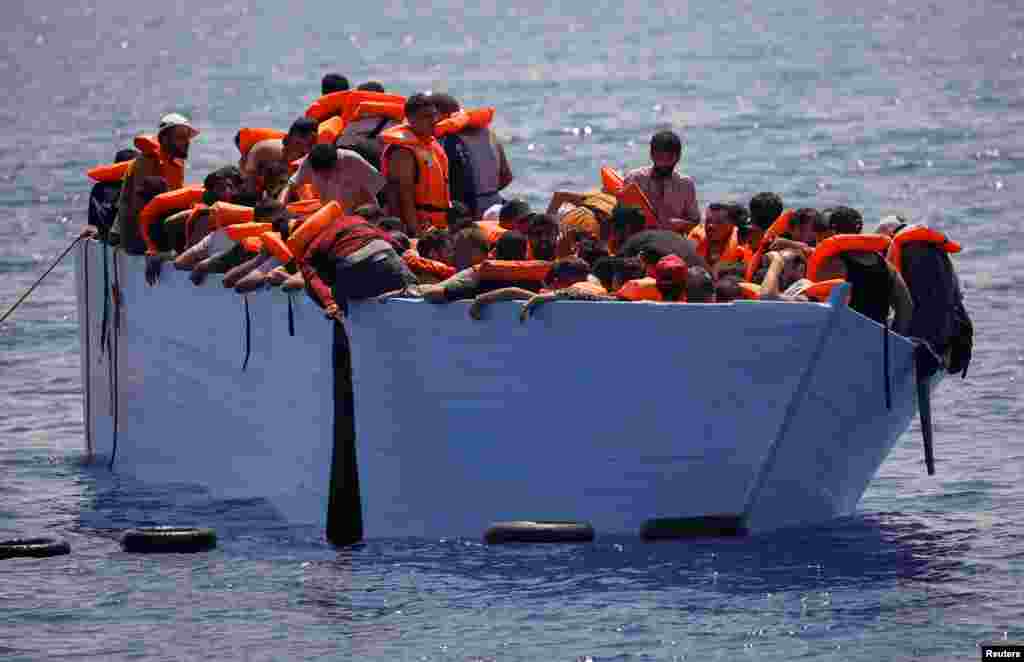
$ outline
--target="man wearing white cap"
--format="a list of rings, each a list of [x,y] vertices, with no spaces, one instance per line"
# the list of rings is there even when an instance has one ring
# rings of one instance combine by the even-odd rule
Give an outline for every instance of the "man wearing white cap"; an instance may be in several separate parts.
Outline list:
[[[141,152],[126,175],[121,191],[117,221],[113,232],[119,235],[122,249],[131,254],[144,254],[147,248],[137,224],[138,215],[144,205],[142,194],[147,180],[155,177],[163,179],[170,191],[184,186],[184,169],[191,140],[200,133],[193,128],[188,118],[180,114],[172,113],[161,117],[156,137],[143,135],[135,138],[135,146]]]

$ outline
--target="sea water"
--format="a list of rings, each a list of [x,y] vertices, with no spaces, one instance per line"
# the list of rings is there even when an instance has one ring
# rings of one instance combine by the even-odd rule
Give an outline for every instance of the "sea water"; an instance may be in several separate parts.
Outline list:
[[[966,246],[956,261],[978,338],[968,380],[946,379],[934,398],[937,476],[925,476],[918,425],[913,425],[884,464],[854,516],[821,526],[748,539],[649,544],[625,537],[579,546],[489,548],[474,539],[374,540],[356,549],[336,551],[314,530],[287,526],[263,501],[214,501],[192,485],[154,487],[83,462],[82,402],[71,261],[64,262],[0,329],[0,538],[37,533],[68,539],[74,552],[65,557],[0,561],[0,658],[489,660],[765,659],[784,660],[977,659],[979,641],[1024,637],[1023,307],[1024,271],[1024,10],[1015,2],[837,1],[615,2],[370,3],[173,0],[40,0],[4,3],[0,70],[0,307],[5,309],[74,237],[85,219],[89,184],[83,174],[173,110],[189,114],[203,134],[192,144],[187,179],[197,181],[213,168],[238,160],[231,138],[241,126],[287,127],[317,95],[322,74],[336,70],[357,83],[376,78],[398,93],[446,89],[468,106],[491,104],[516,177],[509,191],[542,209],[552,190],[596,187],[599,168],[644,166],[650,134],[672,126],[688,145],[682,169],[696,179],[701,204],[776,190],[790,207],[847,204],[862,209],[869,229],[884,214],[899,212],[946,232]],[[127,527],[168,523],[211,525],[221,537],[219,550],[203,555],[137,556],[121,553],[117,535]],[[610,389],[642,389],[642,381],[615,378]]]

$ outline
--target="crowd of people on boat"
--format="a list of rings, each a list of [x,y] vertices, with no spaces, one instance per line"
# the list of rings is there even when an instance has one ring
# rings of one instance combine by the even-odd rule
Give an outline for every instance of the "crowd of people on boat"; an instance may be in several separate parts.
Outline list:
[[[849,307],[900,333],[925,339],[938,358],[962,350],[970,324],[949,255],[961,247],[937,230],[896,217],[883,218],[873,232],[865,233],[862,214],[850,207],[786,209],[779,194],[761,191],[742,204],[732,201],[711,202],[701,213],[695,180],[679,172],[684,143],[674,131],[659,131],[650,139],[650,166],[621,174],[606,166],[598,172],[600,184],[586,191],[554,191],[546,209],[532,209],[527,202],[502,195],[514,178],[504,147],[492,127],[494,108],[465,108],[448,93],[402,95],[387,92],[379,81],[350,88],[346,77],[330,73],[322,79],[321,96],[286,130],[242,127],[234,137],[240,160],[207,173],[201,186],[184,183],[190,143],[199,133],[187,117],[173,112],[161,118],[155,134],[135,137],[134,148],[118,151],[113,164],[94,167],[88,174],[97,181],[91,194],[87,232],[129,254],[146,255],[146,280],[155,287],[166,264],[188,272],[197,287],[212,273],[223,274],[222,284],[242,294],[266,287],[307,291],[329,318],[341,321],[351,300],[397,296],[420,297],[437,305],[467,299],[471,318],[479,319],[490,302],[521,299],[523,320],[542,303],[560,299],[686,303],[725,303],[737,300],[826,301],[838,283],[850,282]]]

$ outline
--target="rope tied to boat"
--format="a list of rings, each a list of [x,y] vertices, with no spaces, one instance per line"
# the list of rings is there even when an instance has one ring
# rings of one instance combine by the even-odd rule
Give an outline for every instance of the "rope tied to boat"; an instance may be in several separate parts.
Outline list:
[[[248,300],[248,295],[243,296],[244,314],[245,321],[244,322],[245,335],[244,350],[244,358],[242,368],[242,372],[246,371],[249,361],[251,353],[251,318]]]

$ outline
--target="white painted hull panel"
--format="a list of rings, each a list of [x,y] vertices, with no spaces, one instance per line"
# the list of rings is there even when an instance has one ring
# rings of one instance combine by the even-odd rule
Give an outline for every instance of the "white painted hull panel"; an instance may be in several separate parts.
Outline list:
[[[481,323],[469,320],[465,303],[436,307],[416,300],[353,305],[347,327],[351,336],[357,455],[365,537],[479,536],[491,521],[510,519],[589,520],[599,533],[635,533],[648,518],[745,513],[753,531],[818,522],[851,512],[874,474],[916,412],[911,343],[890,335],[892,411],[884,403],[881,327],[841,306],[741,302],[733,305],[557,304],[544,307],[527,324],[519,324],[517,304],[492,305]],[[253,350],[245,373],[243,300],[213,278],[203,288],[192,287],[185,274],[166,269],[158,287],[145,286],[142,258],[121,256],[122,307],[119,444],[115,467],[147,481],[197,483],[219,498],[266,497],[288,521],[324,525],[334,436],[332,327],[304,295],[294,296],[296,336],[288,335],[286,295],[276,290],[249,294]],[[91,297],[79,299],[80,319],[90,319],[89,426],[98,457],[110,458],[113,434],[108,358],[98,352],[102,314],[100,247],[94,243],[78,253],[79,279],[89,250]]]

